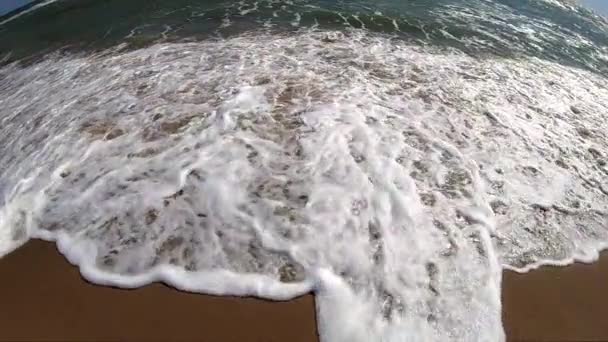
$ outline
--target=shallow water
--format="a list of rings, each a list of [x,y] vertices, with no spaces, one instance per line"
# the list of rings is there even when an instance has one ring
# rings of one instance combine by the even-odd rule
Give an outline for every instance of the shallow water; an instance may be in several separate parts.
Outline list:
[[[90,281],[133,288],[152,281],[163,281],[183,290],[217,294],[250,295],[282,300],[313,290],[317,296],[320,335],[323,341],[504,341],[500,312],[500,276],[503,267],[524,271],[544,263],[562,264],[595,258],[608,240],[608,142],[605,115],[608,111],[606,21],[585,10],[548,1],[394,2],[279,1],[195,3],[59,1],[48,4],[1,25],[0,44],[11,48],[0,73],[0,253],[5,254],[31,237],[57,241],[60,250]],[[46,25],[44,29],[29,26],[34,19]]]

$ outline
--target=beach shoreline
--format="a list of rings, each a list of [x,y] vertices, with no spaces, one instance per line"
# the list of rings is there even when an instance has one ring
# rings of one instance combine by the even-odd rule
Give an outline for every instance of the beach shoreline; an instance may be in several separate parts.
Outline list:
[[[502,293],[503,326],[510,341],[608,341],[608,326],[605,321],[608,316],[608,295],[605,290],[605,284],[608,284],[608,252],[603,252],[597,261],[590,263],[576,263],[566,266],[544,266],[526,273],[503,271]]]
[[[89,341],[177,340],[186,341],[289,341],[314,342],[318,341],[314,296],[309,294],[290,301],[276,302],[253,298],[223,297],[182,292],[162,284],[152,284],[139,289],[129,290],[99,286],[86,282],[77,271],[57,250],[54,244],[34,239],[0,260],[0,298],[3,308],[0,312],[0,341],[38,341],[42,340]],[[608,283],[608,256],[605,252],[596,263],[588,264],[577,263],[566,267],[545,266],[525,274],[508,271],[503,272],[502,293],[503,323],[508,341],[597,341],[608,340],[608,327],[604,321],[608,314],[608,298],[601,285]]]
[[[309,342],[318,340],[316,327],[314,296],[306,295],[284,303],[252,298],[203,295],[179,291],[163,284],[157,283],[135,289],[121,289],[94,285],[84,280],[80,275],[77,268],[70,264],[57,250],[55,244],[38,240],[32,240],[0,260],[0,274],[3,280],[0,284],[0,323],[0,341],[38,341],[42,340],[69,341],[200,341],[204,342],[233,341],[277,342],[282,341]]]

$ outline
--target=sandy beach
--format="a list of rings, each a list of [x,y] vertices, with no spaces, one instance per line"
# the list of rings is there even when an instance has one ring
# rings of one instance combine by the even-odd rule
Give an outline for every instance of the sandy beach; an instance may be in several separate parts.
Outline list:
[[[0,342],[27,341],[364,342],[608,342],[608,20],[597,0],[174,0],[0,0]],[[542,268],[523,274],[506,270],[499,264],[525,269],[540,260],[570,260],[605,245],[607,250],[596,263]],[[32,239],[57,240],[71,264],[53,243]],[[283,301],[237,296],[246,294]]]
[[[142,341],[165,340],[180,341],[253,341],[257,342],[292,341],[312,342],[318,341],[314,311],[314,297],[309,295],[287,302],[273,302],[249,298],[220,297],[183,293],[158,283],[133,291],[91,285],[83,280],[76,269],[59,254],[53,244],[39,241],[31,241],[24,246],[0,260],[0,304],[0,341]],[[577,264],[565,268],[545,267],[527,274],[505,272],[503,280],[503,319],[509,341],[608,341],[608,326],[604,323],[608,314],[608,297],[604,289],[608,279],[608,255],[604,256],[600,261],[591,265]]]
[[[289,302],[274,302],[248,298],[223,297],[200,295],[181,292],[160,284],[155,284],[134,290],[127,290],[91,285],[82,279],[77,269],[68,263],[57,251],[54,244],[40,241],[31,241],[24,246],[0,260],[0,306],[0,341],[198,341],[207,342],[230,341],[274,342],[285,341],[304,342],[317,341],[314,302],[312,294]]]
[[[503,272],[503,324],[510,340],[515,341],[608,341],[608,295],[606,288],[608,281],[608,254],[604,253],[598,262],[591,264],[574,264],[567,267],[543,267],[525,274],[520,274],[513,272]]]

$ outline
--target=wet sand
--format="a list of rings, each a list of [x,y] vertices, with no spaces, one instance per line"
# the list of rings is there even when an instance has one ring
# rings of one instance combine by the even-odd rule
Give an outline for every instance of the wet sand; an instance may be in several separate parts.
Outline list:
[[[57,251],[53,244],[39,241],[32,241],[0,260],[0,341],[157,341],[161,340],[214,342],[231,341],[239,342],[318,341],[314,311],[314,298],[311,294],[288,302],[273,302],[249,298],[220,297],[183,293],[157,283],[134,291],[92,285],[83,280],[75,267],[71,266]],[[547,267],[524,275],[505,271],[503,281],[503,316],[505,328],[510,341],[608,341],[608,255],[604,254],[600,261],[590,265],[578,264],[563,268]]]
[[[608,341],[608,253],[603,253],[599,261],[592,264],[575,264],[565,267],[543,267],[525,274],[520,274],[513,272],[504,272],[502,297],[503,305],[503,324],[510,341]]]
[[[77,269],[68,263],[57,251],[54,244],[38,241],[30,241],[24,246],[0,260],[0,341],[127,341],[282,342],[286,341],[303,342],[317,341],[314,302],[313,295],[304,296],[289,302],[274,302],[248,298],[223,297],[200,295],[181,292],[160,284],[155,284],[134,290],[126,290],[92,285],[82,279]]]

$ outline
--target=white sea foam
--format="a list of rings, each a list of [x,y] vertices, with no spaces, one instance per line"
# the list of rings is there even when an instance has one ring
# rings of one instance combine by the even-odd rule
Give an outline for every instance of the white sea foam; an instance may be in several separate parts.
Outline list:
[[[320,334],[323,341],[502,341],[500,282],[502,266],[522,270],[539,264],[593,257],[608,240],[607,126],[608,96],[604,77],[536,59],[476,59],[455,51],[420,47],[362,31],[342,33],[301,31],[286,36],[259,32],[228,39],[178,44],[160,44],[134,51],[112,51],[94,55],[52,57],[24,68],[13,64],[0,69],[0,173],[5,201],[0,213],[1,248],[5,251],[29,237],[57,241],[59,249],[92,282],[130,287],[161,280],[186,291],[255,296],[283,300],[313,290],[317,295]]]

